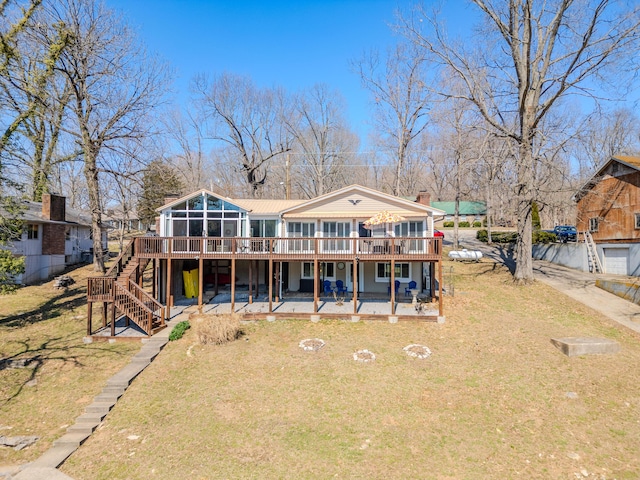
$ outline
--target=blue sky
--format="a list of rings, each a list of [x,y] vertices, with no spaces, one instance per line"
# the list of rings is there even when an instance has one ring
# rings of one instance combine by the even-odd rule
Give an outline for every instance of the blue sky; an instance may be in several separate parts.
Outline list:
[[[349,62],[371,48],[385,49],[397,42],[397,37],[389,26],[393,21],[396,9],[409,7],[409,3],[384,0],[304,0],[300,1],[180,0],[106,0],[109,6],[122,12],[125,18],[151,50],[157,52],[171,64],[176,72],[176,86],[179,100],[185,101],[188,96],[188,85],[193,76],[199,73],[215,74],[229,72],[250,76],[260,87],[280,85],[293,92],[321,82],[339,90],[347,100],[348,108],[345,116],[355,131],[364,137],[367,131],[368,95],[360,86],[360,79],[350,71]]]

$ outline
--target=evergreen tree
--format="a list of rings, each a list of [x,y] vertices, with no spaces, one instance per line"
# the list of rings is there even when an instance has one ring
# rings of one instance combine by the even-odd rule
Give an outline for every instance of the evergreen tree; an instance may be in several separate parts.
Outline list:
[[[139,218],[147,225],[153,225],[157,214],[155,210],[164,204],[164,199],[168,196],[181,194],[185,187],[172,166],[161,160],[153,160],[145,170],[143,180],[142,193],[137,206]]]

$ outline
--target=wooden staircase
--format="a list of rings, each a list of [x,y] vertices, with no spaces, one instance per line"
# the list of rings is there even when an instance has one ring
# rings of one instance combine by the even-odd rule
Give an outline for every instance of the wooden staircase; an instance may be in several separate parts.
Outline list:
[[[165,323],[164,306],[157,301],[139,286],[139,281],[145,268],[148,263],[148,259],[144,259],[141,263],[140,259],[134,256],[126,264],[115,280],[114,289],[114,303],[117,309],[125,315],[149,335],[152,335],[165,327]]]
[[[104,276],[114,278],[112,297],[115,308],[132,321],[150,336],[166,327],[165,320],[165,307],[145,291],[140,284],[143,272],[150,260],[137,257],[134,251],[134,244],[133,239],[125,248],[109,271]]]
[[[603,267],[598,255],[596,245],[589,231],[583,232],[584,236],[584,241],[586,245],[587,251],[589,272],[593,273],[603,273]]]

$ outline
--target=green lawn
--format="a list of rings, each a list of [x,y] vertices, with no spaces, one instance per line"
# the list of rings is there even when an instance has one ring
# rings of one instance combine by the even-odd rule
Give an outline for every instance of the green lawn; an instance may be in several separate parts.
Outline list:
[[[455,297],[445,298],[446,323],[324,322],[293,321],[244,325],[245,338],[223,346],[196,346],[193,328],[178,342],[171,342],[156,360],[136,380],[95,434],[61,468],[77,480],[101,479],[334,478],[432,478],[447,479],[512,478],[571,479],[586,472],[589,478],[639,478],[640,470],[637,447],[640,442],[640,391],[637,387],[637,368],[640,363],[640,344],[637,337],[546,286],[514,287],[507,272],[488,263],[454,265]],[[566,357],[550,343],[551,336],[602,336],[620,341],[622,352],[611,356]],[[415,342],[430,347],[433,356],[420,360],[407,356],[402,348]],[[305,352],[297,345],[305,338],[322,338],[327,345],[318,352]],[[376,354],[376,361],[362,364],[353,360],[354,351],[365,348]]]

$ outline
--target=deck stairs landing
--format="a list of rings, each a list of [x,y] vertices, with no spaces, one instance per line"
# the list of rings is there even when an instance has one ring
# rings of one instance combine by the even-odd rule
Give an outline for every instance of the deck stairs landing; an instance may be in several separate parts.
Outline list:
[[[592,273],[603,273],[603,267],[598,255],[596,245],[590,232],[585,230],[584,235],[584,241],[586,245],[587,249],[588,263],[589,271]]]

